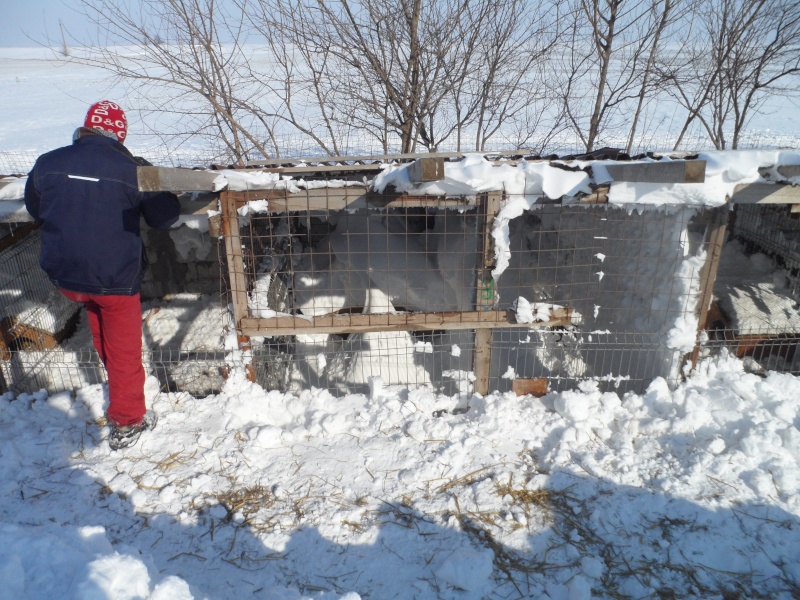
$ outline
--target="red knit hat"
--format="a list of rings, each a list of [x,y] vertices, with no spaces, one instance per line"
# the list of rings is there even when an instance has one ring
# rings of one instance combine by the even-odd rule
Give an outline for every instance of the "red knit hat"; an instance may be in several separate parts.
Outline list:
[[[107,100],[103,100],[92,105],[89,109],[84,122],[84,127],[98,129],[114,134],[119,142],[124,143],[127,132],[127,122],[125,114],[120,106]]]

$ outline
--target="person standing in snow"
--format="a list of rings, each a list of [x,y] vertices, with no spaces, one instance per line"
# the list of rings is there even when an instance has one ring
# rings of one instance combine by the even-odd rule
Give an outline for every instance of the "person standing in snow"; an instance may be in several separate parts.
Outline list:
[[[85,306],[94,345],[107,371],[109,400],[107,418],[110,426],[109,445],[115,450],[134,445],[142,432],[155,427],[156,413],[146,410],[144,390],[145,375],[142,360],[142,329],[140,285],[146,258],[140,234],[140,215],[153,228],[168,228],[178,219],[180,207],[176,196],[169,192],[142,193],[138,191],[137,166],[149,163],[132,155],[123,145],[127,135],[127,121],[122,107],[104,99],[90,106],[83,125],[74,132],[72,144],[44,154],[38,158],[26,181],[25,202],[28,212],[41,226],[41,246],[40,265],[58,289],[68,298]]]

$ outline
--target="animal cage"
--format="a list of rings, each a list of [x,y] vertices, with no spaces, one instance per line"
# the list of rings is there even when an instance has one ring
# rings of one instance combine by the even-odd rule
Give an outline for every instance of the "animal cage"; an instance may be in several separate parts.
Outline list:
[[[223,218],[226,212],[230,291],[236,319],[253,355],[257,380],[265,376],[285,389],[326,388],[334,392],[363,391],[382,385],[427,386],[446,394],[475,389],[529,391],[565,389],[587,379],[617,390],[641,389],[658,376],[677,381],[684,357],[695,347],[702,278],[707,271],[711,227],[721,212],[690,207],[634,211],[604,203],[538,203],[498,227],[500,208],[518,199],[502,193],[457,198],[381,195],[350,187],[347,193],[322,187],[313,193],[293,195],[280,191],[223,193]],[[496,256],[497,239],[502,237],[508,264],[498,275]],[[249,209],[242,220],[241,209],[264,200],[265,210]]]
[[[56,289],[39,266],[39,231],[33,224],[6,224],[0,243],[0,307],[0,392],[6,391],[34,393],[41,389],[54,393],[106,382],[106,374],[93,345],[84,314],[79,304],[71,302]],[[147,372],[155,376],[164,389],[186,391],[198,396],[219,391],[224,383],[227,365],[223,339],[230,322],[229,310],[217,298],[210,302],[196,293],[172,295],[143,301],[143,361]]]
[[[183,390],[198,396],[220,391],[232,367],[245,365],[250,378],[267,388],[294,392],[314,387],[340,394],[355,392],[379,393],[383,386],[423,387],[447,394],[498,391],[541,394],[593,381],[602,389],[642,392],[656,376],[676,384],[699,358],[725,349],[745,359],[753,370],[778,369],[798,373],[798,223],[789,205],[763,205],[760,200],[733,201],[718,208],[680,204],[653,206],[610,204],[606,189],[553,199],[496,191],[467,194],[417,194],[389,189],[378,193],[360,173],[345,177],[332,165],[309,176],[303,187],[283,185],[248,191],[224,191],[214,197],[211,235],[203,234],[204,245],[219,227],[220,296],[210,297],[187,291],[156,296],[143,302],[144,364],[166,390]],[[57,391],[103,382],[106,378],[76,307],[61,297],[38,268],[38,236],[34,229],[7,239],[2,248],[4,325],[0,361],[4,387],[16,392]],[[176,246],[193,246],[192,258],[202,255],[198,232],[172,238]],[[178,184],[161,181],[153,189],[211,189],[186,187],[187,175],[181,171]],[[639,166],[651,177],[651,165],[625,165],[625,175],[636,181]],[[188,172],[208,185],[215,174]],[[144,167],[166,175],[179,170]]]
[[[800,213],[793,212],[790,205],[744,205],[737,205],[731,219],[730,238],[723,251],[714,290],[714,298],[706,327],[708,335],[707,348],[726,347],[738,357],[745,359],[746,365],[758,373],[770,369],[800,375],[800,232]]]

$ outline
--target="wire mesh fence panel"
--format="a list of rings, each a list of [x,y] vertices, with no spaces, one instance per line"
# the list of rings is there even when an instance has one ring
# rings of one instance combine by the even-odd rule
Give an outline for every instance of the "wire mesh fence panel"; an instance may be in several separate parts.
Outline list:
[[[683,207],[670,210],[631,211],[613,206],[576,207],[545,205],[541,209],[528,211],[510,224],[511,256],[508,267],[497,281],[501,302],[521,297],[533,301],[569,306],[573,316],[571,325],[547,331],[495,332],[495,340],[501,360],[496,357],[492,372],[512,380],[516,377],[545,377],[557,387],[585,379],[612,381],[626,389],[638,389],[657,376],[677,381],[682,355],[692,349],[696,337],[700,271],[706,260],[705,228],[696,209]],[[502,389],[502,381],[494,383]]]
[[[547,391],[562,391],[576,388],[581,382],[594,381],[600,390],[624,393],[629,391],[642,392],[656,376],[669,375],[673,364],[680,364],[683,352],[666,348],[662,335],[630,332],[596,332],[517,330],[495,331],[493,339],[493,361],[491,389],[501,391],[515,390],[514,382],[526,379],[545,379]],[[669,380],[674,384],[677,380],[674,373]]]
[[[708,257],[710,212],[694,207],[636,210],[608,205],[533,204],[509,219],[478,198],[414,199],[399,207],[394,197],[369,197],[338,210],[330,197],[295,211],[251,213],[241,231],[244,280],[248,281],[246,316],[257,344],[263,342],[266,356],[287,355],[280,370],[269,375],[274,385],[323,387],[340,392],[367,387],[372,376],[384,384],[426,385],[441,390],[463,390],[475,377],[477,356],[486,349],[491,357],[488,375],[494,390],[508,388],[515,379],[546,378],[557,388],[585,379],[604,381],[623,389],[640,389],[656,376],[678,381],[683,359],[696,345],[701,284]],[[521,200],[507,194],[497,208]],[[496,329],[488,338],[476,335],[483,328]]]
[[[39,230],[29,225],[10,224],[0,239],[0,390],[32,393],[44,388],[53,393],[105,382],[106,374],[95,350],[82,307],[62,296],[38,265],[40,241]],[[230,323],[228,307],[217,299],[195,294],[184,294],[143,304],[143,359],[147,372],[156,375],[164,389],[182,390],[199,396],[221,390],[227,373],[225,332]]]
[[[430,197],[375,193],[350,185],[293,192],[278,190],[270,197],[236,196],[221,250],[223,297],[179,293],[143,303],[144,365],[165,389],[201,396],[222,391],[233,364],[249,360],[256,380],[266,388],[289,391],[323,387],[335,394],[377,392],[384,386],[427,387],[445,394],[469,394],[483,380],[490,390],[521,392],[541,380],[545,390],[566,390],[592,380],[604,390],[641,392],[657,376],[677,384],[687,362],[725,349],[747,360],[754,370],[800,371],[796,223],[786,209],[739,206],[716,273],[709,267],[719,256],[713,227],[727,219],[728,208],[708,209],[687,206],[629,207],[605,204],[541,203],[522,196]],[[17,392],[58,391],[104,382],[105,375],[77,306],[61,296],[38,267],[38,233],[17,237],[0,251],[3,356],[0,362],[4,386]],[[697,333],[702,318],[708,330]]]
[[[761,373],[771,369],[800,375],[800,244],[800,218],[787,206],[753,205],[740,205],[736,207],[730,239],[725,247],[714,289],[715,298],[708,326],[706,346],[708,352],[724,348],[744,360],[749,369]]]
[[[28,371],[34,373],[57,360],[56,356],[47,352],[57,349],[60,342],[71,335],[77,322],[78,308],[56,289],[38,265],[40,237],[38,230],[32,228],[11,230],[3,239],[3,248],[0,252],[0,358],[4,387],[25,377]],[[29,358],[21,359],[21,353],[29,354]]]
[[[344,334],[298,335],[278,340],[269,338],[254,346],[253,362],[257,381],[267,388],[296,392],[313,388],[327,389],[337,395],[349,393],[373,393],[384,386],[425,387],[450,395],[470,390],[472,375],[471,359],[474,333],[465,331],[415,332],[391,331]]]
[[[187,295],[181,298],[146,302],[143,308],[143,363],[146,373],[155,377],[163,390],[186,392],[198,397],[220,392],[230,371],[230,356],[225,344],[225,329],[230,320],[227,306],[216,300],[193,295]],[[75,303],[76,322],[68,337],[52,347],[40,350],[29,345],[13,348],[0,361],[0,372],[7,388],[16,393],[31,393],[44,389],[51,393],[76,390],[88,385],[106,382],[106,372],[94,348],[83,310]]]
[[[74,350],[65,350],[58,347],[43,351],[22,349],[10,353],[8,359],[0,361],[0,370],[8,388],[14,393],[34,393],[40,390],[45,390],[51,393],[77,390],[88,385],[106,382],[105,371],[93,349],[85,348]]]

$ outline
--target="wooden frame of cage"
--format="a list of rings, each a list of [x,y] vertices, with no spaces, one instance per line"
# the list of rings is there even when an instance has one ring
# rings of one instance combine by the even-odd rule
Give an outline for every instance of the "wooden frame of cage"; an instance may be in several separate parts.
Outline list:
[[[492,334],[492,329],[506,327],[548,328],[570,325],[573,312],[568,308],[553,309],[549,320],[530,324],[519,324],[510,310],[496,310],[491,273],[495,265],[494,252],[491,233],[493,220],[502,205],[503,193],[482,193],[474,199],[417,196],[402,194],[378,195],[359,188],[345,188],[332,194],[326,189],[291,194],[283,190],[266,190],[246,192],[221,192],[220,199],[222,228],[227,258],[234,316],[240,343],[246,346],[253,336],[276,336],[318,333],[335,334],[390,331],[476,330],[473,366],[476,392],[488,393]],[[267,318],[251,317],[248,305],[249,286],[245,272],[237,209],[254,200],[267,200],[270,213],[318,210],[339,210],[358,206],[411,207],[477,206],[479,210],[479,238],[476,266],[477,285],[474,311],[349,314],[330,314],[318,316],[279,316]]]
[[[518,323],[511,311],[495,309],[491,272],[496,265],[492,234],[493,221],[501,207],[505,195],[500,192],[478,194],[476,198],[418,196],[407,194],[379,194],[356,187],[333,190],[327,188],[293,193],[282,190],[265,190],[245,192],[221,192],[220,199],[222,232],[225,240],[234,315],[240,342],[246,348],[250,337],[321,333],[336,334],[381,331],[444,330],[466,329],[475,331],[473,359],[474,390],[482,394],[488,393],[493,329],[506,327],[546,329],[572,324],[572,311],[568,307],[552,310],[550,320],[529,324]],[[339,210],[364,206],[405,208],[416,207],[478,206],[478,228],[479,236],[476,263],[476,286],[475,309],[471,311],[385,314],[332,314],[312,317],[286,316],[255,318],[250,315],[248,304],[248,283],[245,273],[237,209],[254,200],[267,200],[269,213],[320,210]],[[636,182],[695,183],[704,181],[705,161],[690,161],[609,165],[609,170],[615,179]],[[440,180],[443,176],[443,157],[418,158],[412,165],[410,176],[416,182]],[[547,381],[540,379],[515,380],[513,388],[516,393],[542,395],[547,391]],[[585,203],[597,204],[607,201],[608,187],[602,187],[580,200]],[[321,167],[279,167],[280,173],[291,169],[312,173]],[[708,275],[713,283],[713,275],[710,269]],[[329,165],[328,170],[337,168]]]
[[[234,316],[241,347],[248,347],[250,337],[292,335],[300,333],[349,333],[379,331],[442,330],[469,329],[476,332],[474,358],[475,392],[488,393],[492,329],[504,327],[549,328],[571,324],[570,308],[557,309],[549,321],[530,324],[518,324],[510,312],[495,310],[489,285],[494,262],[491,232],[493,220],[503,200],[502,193],[482,194],[473,199],[374,193],[361,187],[345,187],[334,190],[327,188],[292,193],[277,189],[242,192],[222,191],[219,196],[221,212],[219,222],[225,242]],[[310,317],[301,316],[251,317],[248,306],[248,284],[245,272],[237,209],[253,200],[267,200],[270,212],[300,212],[318,209],[333,210],[361,207],[432,207],[478,205],[481,222],[476,269],[478,283],[474,311],[383,314],[333,314]],[[257,163],[261,170],[297,176],[315,174],[354,173],[360,171],[377,172],[386,161],[413,162],[410,172],[413,182],[434,181],[442,178],[444,160],[464,156],[457,153],[424,156],[406,155],[382,157],[327,157],[312,162],[287,160],[263,161]],[[622,162],[605,165],[615,181],[658,183],[702,183],[705,179],[705,160],[675,160],[660,162]],[[705,240],[707,260],[700,274],[700,293],[697,305],[698,333],[706,327],[713,298],[713,289],[728,228],[727,205],[707,213]],[[140,167],[140,188],[144,191],[163,190],[212,190],[213,173],[155,167]],[[800,187],[783,184],[738,184],[729,199],[731,204],[789,204],[793,213],[800,213]],[[541,395],[547,391],[546,380],[515,380],[514,392]],[[609,185],[602,185],[577,199],[580,203],[598,204],[607,203]],[[497,163],[511,165],[526,158],[515,153],[499,153]],[[800,166],[789,165],[778,169],[785,178],[800,175]],[[216,200],[210,206],[207,199],[186,212],[197,213],[216,207]],[[699,355],[700,341],[687,358],[694,367]]]

